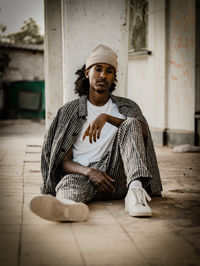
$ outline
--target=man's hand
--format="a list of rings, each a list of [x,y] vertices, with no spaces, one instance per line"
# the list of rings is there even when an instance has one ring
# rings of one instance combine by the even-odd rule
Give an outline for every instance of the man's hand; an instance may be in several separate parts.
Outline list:
[[[89,142],[92,143],[92,141],[96,142],[97,137],[98,139],[100,138],[100,134],[102,129],[106,122],[107,122],[113,125],[114,126],[119,127],[124,120],[125,119],[122,119],[108,115],[109,114],[102,113],[94,120],[90,124],[84,133],[82,140],[84,140],[86,136],[89,136]]]
[[[113,179],[108,175],[104,172],[102,172],[98,170],[91,168],[90,168],[87,174],[87,175],[91,181],[95,186],[99,192],[112,193],[115,191],[115,188],[112,183],[116,181]]]
[[[84,133],[84,134],[82,138],[83,142],[85,138],[87,136],[89,136],[89,141],[91,144],[93,140],[95,142],[97,141],[95,140],[100,138],[100,134],[103,127],[108,120],[108,115],[104,113],[101,113],[96,119],[92,121]]]

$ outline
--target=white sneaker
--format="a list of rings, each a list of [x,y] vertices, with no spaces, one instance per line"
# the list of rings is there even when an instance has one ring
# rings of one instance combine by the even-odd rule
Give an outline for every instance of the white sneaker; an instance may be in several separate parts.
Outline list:
[[[31,201],[29,206],[32,212],[37,215],[47,220],[54,221],[85,221],[88,219],[89,215],[89,209],[87,205],[83,203],[79,203],[75,202],[69,200],[68,204],[66,200],[65,203],[64,203],[57,199],[57,198],[50,195],[46,195],[44,196],[40,196],[34,197]]]
[[[151,200],[150,196],[147,194],[146,190],[142,187],[131,187],[133,188],[129,188],[128,192],[125,198],[125,210],[127,213],[128,211],[130,216],[140,217],[141,216],[152,216],[152,211],[150,207],[147,203],[146,198],[149,202]]]

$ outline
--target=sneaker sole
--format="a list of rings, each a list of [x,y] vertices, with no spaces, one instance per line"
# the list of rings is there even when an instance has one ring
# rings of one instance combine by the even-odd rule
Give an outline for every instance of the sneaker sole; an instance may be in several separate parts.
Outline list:
[[[32,199],[29,206],[31,211],[35,214],[44,219],[51,221],[85,221],[88,219],[89,215],[89,209],[87,205],[83,203],[69,204],[65,204],[60,201],[54,197],[49,195],[45,196],[38,196]]]
[[[152,213],[150,212],[129,212],[129,215],[135,217],[151,217],[152,215]]]

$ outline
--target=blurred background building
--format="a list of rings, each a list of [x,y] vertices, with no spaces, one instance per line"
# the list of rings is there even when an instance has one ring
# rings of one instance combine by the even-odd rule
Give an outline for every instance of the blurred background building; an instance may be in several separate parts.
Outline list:
[[[44,58],[43,37],[39,31],[39,27],[34,19],[30,18],[24,21],[20,30],[15,33],[5,34],[7,26],[3,24],[0,24],[1,35],[0,36],[0,117],[3,119],[30,118],[44,119],[45,115],[45,104],[44,81]]]
[[[0,65],[1,87],[1,105],[0,112],[1,118],[7,119],[24,118],[45,118],[45,105],[44,82],[44,52],[43,45],[33,44],[7,44],[0,44],[0,55],[1,61]]]

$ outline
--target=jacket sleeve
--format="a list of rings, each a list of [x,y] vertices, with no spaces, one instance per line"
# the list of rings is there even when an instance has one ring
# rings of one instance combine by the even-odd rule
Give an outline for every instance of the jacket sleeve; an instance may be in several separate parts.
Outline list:
[[[43,182],[40,188],[42,194],[46,194],[46,182],[48,178],[49,167],[50,161],[51,149],[55,134],[59,118],[59,111],[58,111],[56,116],[53,120],[49,128],[46,132],[44,138],[43,147],[42,145],[41,163],[41,170],[43,181]]]

